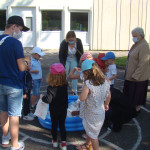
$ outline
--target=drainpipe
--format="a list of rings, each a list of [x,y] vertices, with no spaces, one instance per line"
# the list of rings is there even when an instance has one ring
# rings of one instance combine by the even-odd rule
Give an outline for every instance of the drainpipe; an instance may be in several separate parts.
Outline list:
[[[42,17],[41,19],[40,7],[38,6],[36,6],[35,17],[36,18],[32,20],[35,20],[35,35],[34,33],[35,37],[35,46],[40,46],[40,39],[41,25],[40,27],[41,23],[41,21]]]

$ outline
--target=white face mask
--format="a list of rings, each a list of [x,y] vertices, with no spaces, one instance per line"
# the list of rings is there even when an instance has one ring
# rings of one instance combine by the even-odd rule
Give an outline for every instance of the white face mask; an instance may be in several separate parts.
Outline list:
[[[22,34],[22,31],[21,33],[20,29],[18,33],[14,32],[13,35],[13,37],[17,39],[21,38]]]
[[[138,42],[138,38],[137,37],[133,37],[132,39],[134,43],[137,43]]]

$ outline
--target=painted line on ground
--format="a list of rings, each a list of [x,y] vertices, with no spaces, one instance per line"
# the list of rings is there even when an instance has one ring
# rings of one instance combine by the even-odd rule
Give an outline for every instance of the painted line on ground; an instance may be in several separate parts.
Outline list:
[[[125,150],[116,145],[110,142],[105,140],[106,139],[104,139],[99,140],[107,145],[110,145],[108,146],[112,147],[116,150]]]
[[[139,125],[138,121],[134,118],[132,120],[134,121],[136,126],[137,126],[138,133],[138,137],[136,142],[132,148],[131,150],[136,150],[138,146],[139,146],[142,139],[141,128]],[[99,140],[110,146],[117,150],[123,150],[123,149],[116,145],[104,139]],[[124,124],[127,125],[132,125],[132,126],[135,124]]]
[[[37,142],[44,144],[50,145],[51,143],[52,145],[52,142],[44,140],[31,137],[30,138],[31,140]]]
[[[98,140],[99,139],[100,140],[104,138],[109,134],[111,133],[111,130],[108,129],[103,135],[99,136]]]
[[[24,137],[22,139],[21,141],[26,141],[27,139],[31,139],[33,141],[45,144],[51,144],[51,142],[44,140],[36,138],[34,138],[30,136],[29,136],[24,133],[20,131],[19,130],[19,134]]]
[[[144,107],[142,106],[141,105],[141,109],[145,110],[146,112],[150,113],[150,111]]]
[[[99,142],[100,141],[111,147],[112,147],[117,150],[123,150],[123,149],[116,145],[104,139],[105,137],[111,133],[111,130],[107,129],[107,130],[103,135],[99,136],[98,140],[99,138]]]
[[[140,143],[142,139],[141,128],[138,122],[135,118],[131,119],[134,121],[137,127],[138,131],[138,138],[135,144],[131,149],[132,150],[136,150],[140,144]]]
[[[24,137],[20,140],[18,141],[23,141],[24,142],[28,139],[30,139],[35,142],[42,143],[43,144],[52,145],[52,142],[44,140],[38,138],[34,138],[30,136],[29,136],[24,133],[20,131],[19,130],[19,134]],[[102,138],[106,136],[110,133],[112,132],[108,130],[106,130],[108,131],[99,137],[100,141],[101,141],[110,146],[118,150],[123,150],[123,149],[114,144],[103,139]],[[68,147],[70,145],[75,145],[73,146],[79,145],[85,143],[85,140],[81,141],[67,142]],[[5,148],[5,150],[9,150],[9,148]]]
[[[26,141],[27,139],[31,139],[32,141],[45,144],[50,145],[52,145],[52,142],[44,140],[38,138],[34,138],[30,136],[29,136],[24,133],[20,131],[19,130],[19,134],[23,137],[20,141]],[[117,150],[125,150],[120,147],[104,139],[102,138],[104,138],[111,133],[111,130],[107,130],[105,133],[100,136],[99,137],[99,141],[100,141],[111,147],[112,147]],[[138,133],[138,138],[135,144],[131,150],[136,150],[138,146],[139,146],[142,139],[141,133],[141,129],[139,125],[139,124],[136,119],[132,119],[135,123],[136,127],[137,125]],[[76,145],[80,144],[79,145],[84,143],[86,141],[82,140],[84,141],[81,141],[67,142],[68,147],[70,145]],[[135,124],[124,124],[127,125],[132,125],[132,126]],[[9,149],[4,149],[7,150]]]
[[[137,126],[134,124],[127,124],[129,123],[123,125],[132,126]]]
[[[116,78],[115,80],[123,81],[125,80],[121,79]]]
[[[31,139],[33,141],[41,143],[50,145],[51,143],[52,145],[52,142],[44,140],[38,138],[34,138],[30,136],[29,136],[24,133],[20,131],[19,133],[23,138],[19,141],[23,141],[23,142],[27,140],[27,139]],[[77,141],[71,142],[67,142],[67,145],[73,145],[82,144],[86,141],[84,140],[82,141]],[[112,132],[110,130],[109,131],[108,129],[104,134],[99,137],[99,140],[103,140],[101,139],[105,137]]]
[[[26,135],[26,136],[23,137],[21,141],[23,141],[23,142],[27,140],[27,139],[30,137]]]

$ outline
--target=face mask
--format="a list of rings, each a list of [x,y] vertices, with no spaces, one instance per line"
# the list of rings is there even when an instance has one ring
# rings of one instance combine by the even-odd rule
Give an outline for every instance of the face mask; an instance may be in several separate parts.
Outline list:
[[[71,45],[75,43],[75,41],[69,41],[67,42]]]
[[[21,33],[20,29],[18,33],[14,32],[13,35],[13,37],[17,39],[21,38],[22,34],[22,31]]]
[[[132,39],[134,43],[138,42],[138,38],[137,37],[133,37]]]

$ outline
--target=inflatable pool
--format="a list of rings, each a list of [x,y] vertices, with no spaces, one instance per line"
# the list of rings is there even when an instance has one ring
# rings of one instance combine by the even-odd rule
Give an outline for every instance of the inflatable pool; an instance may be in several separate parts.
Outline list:
[[[77,117],[67,117],[65,123],[66,131],[80,131],[84,130],[82,123],[82,119],[80,117],[76,116]],[[51,119],[49,114],[48,113],[45,120],[44,120],[38,117],[39,122],[43,127],[47,129],[51,129]],[[78,98],[78,96],[70,96],[69,94],[68,99],[68,103],[76,101]],[[59,128],[58,129],[59,131]]]

